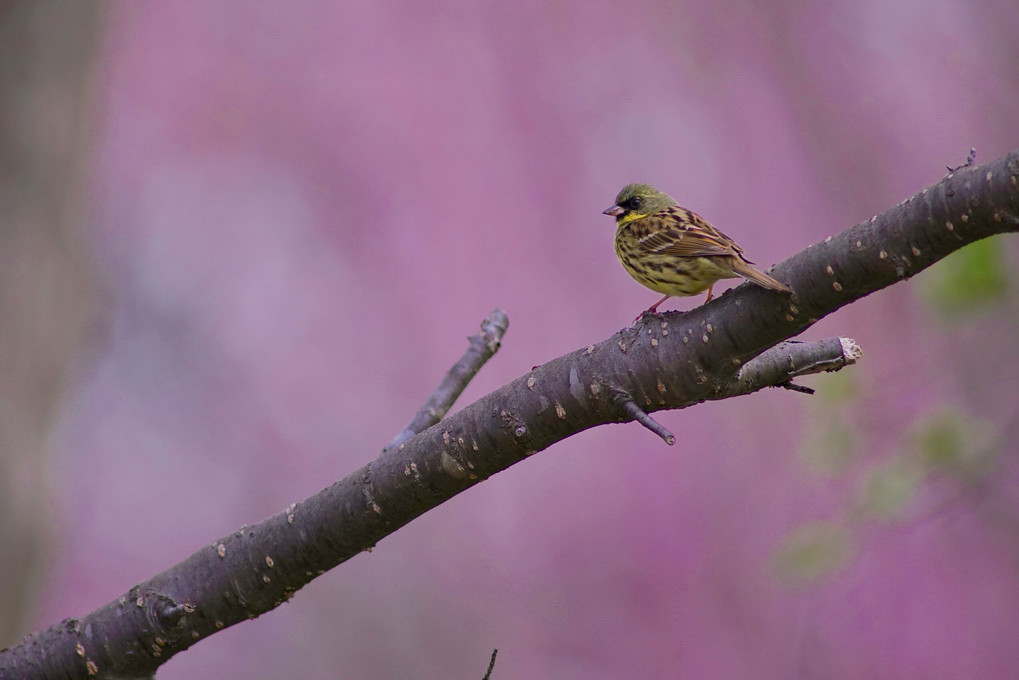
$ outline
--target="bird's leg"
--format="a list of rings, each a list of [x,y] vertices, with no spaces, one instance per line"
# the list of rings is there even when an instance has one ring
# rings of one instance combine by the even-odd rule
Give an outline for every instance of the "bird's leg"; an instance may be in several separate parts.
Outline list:
[[[704,302],[705,304],[713,298],[712,291],[713,285],[712,285],[708,287],[707,296]]]
[[[665,295],[665,296],[652,305],[651,307],[644,311],[635,319],[635,323],[641,319],[645,314],[650,314],[657,315],[657,309],[660,305],[671,297],[670,295]]]
[[[648,313],[657,314],[657,309],[660,305],[671,297],[670,295],[665,295],[659,300],[650,307],[647,311]]]

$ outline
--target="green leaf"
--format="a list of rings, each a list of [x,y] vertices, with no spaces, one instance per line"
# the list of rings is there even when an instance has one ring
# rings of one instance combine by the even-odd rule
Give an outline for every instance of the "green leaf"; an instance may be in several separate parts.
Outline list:
[[[858,393],[858,386],[852,371],[845,370],[839,372],[822,374],[817,378],[815,388],[818,394],[827,404],[838,405],[845,404],[854,400]]]
[[[900,516],[903,509],[915,495],[925,474],[921,467],[900,456],[872,467],[865,476],[859,507],[866,514],[881,519],[889,520]]]
[[[850,559],[854,551],[850,534],[842,524],[820,521],[798,526],[785,540],[776,553],[773,562],[778,573],[786,579],[800,581],[812,581],[832,574],[842,568]]]
[[[922,462],[929,468],[967,479],[977,479],[993,468],[1000,446],[1000,440],[996,428],[991,422],[973,417],[946,406],[934,414],[917,420],[912,429],[911,444]]]
[[[1009,288],[1009,270],[1004,253],[1004,241],[999,235],[970,244],[929,268],[918,280],[920,296],[926,305],[945,318],[964,316],[988,307],[1004,298]]]
[[[842,476],[856,459],[856,454],[859,448],[859,442],[853,429],[845,423],[837,421],[825,421],[819,418],[812,418],[800,448],[800,455],[815,470],[833,477]]]
[[[850,403],[857,399],[857,383],[847,370],[839,373],[820,375],[816,383],[817,396],[808,403],[809,415],[804,436],[799,450],[800,456],[816,470],[832,476],[842,475],[855,460],[860,446],[857,428],[849,423],[847,413],[851,412]]]

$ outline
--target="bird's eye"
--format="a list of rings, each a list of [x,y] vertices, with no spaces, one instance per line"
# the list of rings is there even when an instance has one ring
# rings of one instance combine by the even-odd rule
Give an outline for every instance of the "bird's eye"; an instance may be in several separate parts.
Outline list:
[[[641,196],[635,196],[631,197],[620,203],[620,206],[628,210],[635,210],[639,208],[642,202]]]

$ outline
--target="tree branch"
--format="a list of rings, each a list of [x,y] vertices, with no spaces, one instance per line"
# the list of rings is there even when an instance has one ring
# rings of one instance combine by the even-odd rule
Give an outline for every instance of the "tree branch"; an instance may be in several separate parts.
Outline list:
[[[644,414],[747,393],[768,384],[780,385],[807,371],[835,366],[855,355],[852,345],[838,341],[840,360],[816,342],[800,351],[793,342],[763,353],[850,302],[909,277],[965,245],[988,236],[1019,230],[1019,151],[992,163],[961,169],[886,212],[801,251],[776,267],[774,272],[797,292],[793,299],[745,284],[690,312],[651,317],[596,344],[545,363],[396,447],[327,489],[258,524],[226,536],[79,620],[71,619],[34,635],[0,654],[0,677],[119,677],[148,675],[173,655],[221,629],[273,609],[316,576],[359,553],[418,516],[486,478],[575,433],[602,424],[629,420],[608,387],[624,390]]]
[[[383,450],[389,450],[395,448],[417,434],[440,421],[459,397],[468,384],[484,365],[499,349],[502,337],[508,328],[508,317],[502,310],[496,309],[481,323],[481,332],[468,338],[469,346],[464,355],[449,371],[408,425]]]
[[[815,343],[792,341],[782,342],[759,355],[742,367],[735,379],[729,386],[728,396],[736,396],[753,392],[764,386],[778,386],[790,389],[792,379],[822,372],[832,372],[853,364],[862,357],[862,349],[850,338],[829,338]]]

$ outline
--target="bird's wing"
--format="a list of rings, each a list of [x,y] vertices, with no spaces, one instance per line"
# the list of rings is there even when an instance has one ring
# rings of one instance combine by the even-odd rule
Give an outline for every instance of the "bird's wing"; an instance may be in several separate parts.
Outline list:
[[[683,257],[736,256],[745,260],[742,250],[733,240],[712,226],[695,213],[676,206],[674,206],[631,223],[641,248],[650,253]]]

